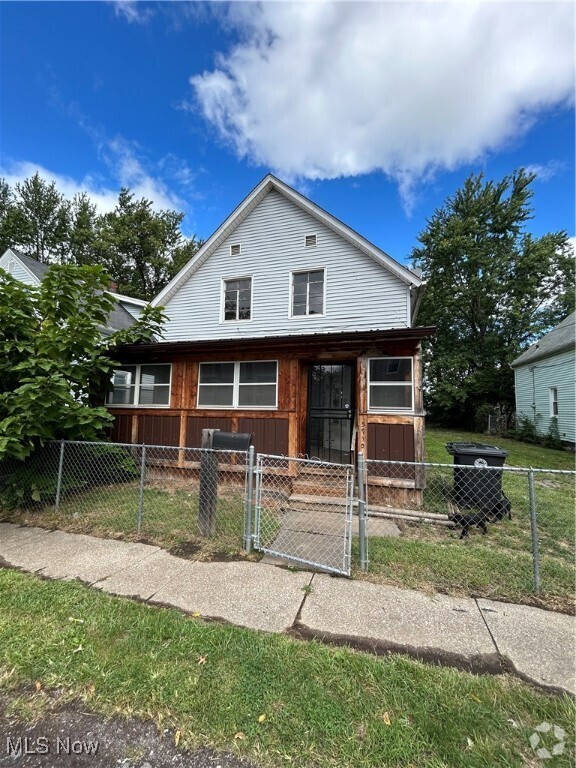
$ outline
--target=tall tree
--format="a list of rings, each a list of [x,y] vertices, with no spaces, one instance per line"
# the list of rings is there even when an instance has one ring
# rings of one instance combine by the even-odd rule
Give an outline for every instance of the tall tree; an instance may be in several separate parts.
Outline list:
[[[536,176],[521,169],[497,182],[485,181],[482,175],[471,175],[460,189],[436,211],[419,237],[421,245],[412,251],[413,264],[422,270],[426,286],[419,316],[420,325],[437,325],[437,336],[424,350],[427,407],[433,418],[445,422],[472,426],[474,412],[480,405],[514,401],[513,378],[510,364],[523,348],[566,316],[574,307],[574,252],[565,232],[550,233],[538,238],[526,231],[526,224],[533,215],[531,185]]]
[[[100,266],[55,265],[50,267],[40,287],[27,286],[0,269],[0,439],[0,460],[7,456],[24,458],[46,440],[59,438],[92,440],[101,438],[112,417],[102,405],[112,369],[114,349],[120,344],[148,341],[159,334],[163,318],[161,310],[148,306],[130,328],[105,334],[108,316],[115,302],[107,291],[108,278]]]
[[[77,265],[95,264],[96,246],[98,239],[98,219],[96,207],[85,192],[74,196],[70,208],[71,220],[69,236],[69,246],[68,257],[70,262]]]
[[[116,282],[120,292],[148,300],[152,299],[166,284],[178,270],[183,254],[190,258],[198,247],[196,239],[186,242],[181,234],[180,227],[184,214],[173,211],[153,212],[151,201],[144,199],[136,200],[127,188],[120,191],[118,203],[114,211],[102,217],[97,255],[98,261],[103,264]]]
[[[16,194],[15,203],[19,213],[19,221],[24,225],[18,235],[18,246],[28,255],[44,263],[65,261],[69,250],[70,220],[70,203],[56,188],[55,183],[46,183],[38,173],[21,183],[15,185]]]

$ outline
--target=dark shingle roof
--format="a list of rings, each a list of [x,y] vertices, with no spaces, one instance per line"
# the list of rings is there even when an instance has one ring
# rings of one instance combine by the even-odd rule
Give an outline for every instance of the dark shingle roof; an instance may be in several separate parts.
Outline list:
[[[125,309],[120,302],[116,300],[115,305],[108,318],[108,327],[104,330],[110,333],[114,331],[130,328],[134,323],[136,318]],[[13,248],[11,250],[30,272],[32,272],[41,282],[50,266],[49,264],[44,264],[35,259],[24,254]]]
[[[525,364],[534,362],[542,358],[548,357],[554,354],[567,349],[574,348],[576,341],[576,311],[570,315],[551,331],[530,347],[515,360],[510,364],[514,368]]]
[[[43,278],[50,265],[44,264],[33,258],[28,256],[13,248],[11,250],[31,273],[41,281]]]

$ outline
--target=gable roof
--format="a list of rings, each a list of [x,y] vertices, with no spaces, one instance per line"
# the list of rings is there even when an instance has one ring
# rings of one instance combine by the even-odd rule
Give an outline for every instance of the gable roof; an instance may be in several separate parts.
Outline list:
[[[145,306],[147,302],[137,299],[133,299],[110,292],[115,301],[115,305],[109,314],[107,327],[103,329],[106,333],[129,328],[133,325],[136,319],[121,303],[120,298],[137,305]],[[25,269],[35,280],[38,286],[42,281],[47,271],[51,265],[45,264],[10,247],[4,255],[9,254],[20,262]]]
[[[210,256],[218,247],[242,222],[270,191],[275,190],[359,249],[394,274],[406,284],[419,288],[422,282],[417,275],[371,243],[349,227],[298,192],[271,174],[268,174],[237,207],[203,245],[193,257],[151,302],[152,306],[162,305],[171,299],[178,290]]]
[[[573,312],[555,328],[531,346],[510,364],[513,368],[530,363],[557,353],[574,347],[576,343],[576,312]]]
[[[19,261],[24,268],[39,285],[50,265],[44,264],[33,258],[28,256],[13,248],[9,248],[6,253],[10,254]]]

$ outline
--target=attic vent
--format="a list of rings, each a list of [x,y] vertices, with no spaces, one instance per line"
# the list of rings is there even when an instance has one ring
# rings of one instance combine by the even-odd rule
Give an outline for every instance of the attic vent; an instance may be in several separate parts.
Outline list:
[[[230,249],[230,255],[233,256],[239,256],[241,252],[241,244],[231,244]]]
[[[316,246],[317,241],[316,234],[311,234],[313,235],[306,235],[305,240],[305,247],[312,247]]]

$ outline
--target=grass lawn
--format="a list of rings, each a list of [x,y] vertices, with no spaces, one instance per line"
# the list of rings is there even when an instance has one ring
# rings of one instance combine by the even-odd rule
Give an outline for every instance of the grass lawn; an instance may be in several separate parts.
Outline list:
[[[574,476],[558,476],[535,473],[535,491],[538,515],[539,545],[542,589],[538,595],[534,593],[528,482],[526,473],[503,473],[503,490],[512,503],[512,519],[488,525],[489,531],[486,536],[473,529],[466,540],[459,540],[460,529],[453,531],[444,527],[418,523],[400,522],[401,536],[397,538],[371,538],[369,546],[370,570],[368,574],[355,573],[358,577],[396,585],[455,594],[463,594],[528,603],[570,612],[574,611],[574,584],[576,572],[574,562],[575,516]],[[574,470],[574,455],[516,441],[471,433],[428,428],[426,432],[427,461],[452,465],[452,458],[445,450],[446,442],[488,442],[508,451],[506,466]],[[452,468],[428,469],[424,505],[428,511],[447,513],[447,506],[440,489],[451,486],[453,479]]]
[[[203,621],[168,610],[109,596],[76,583],[46,581],[11,570],[0,568],[0,690],[14,694],[9,713],[29,722],[54,701],[43,692],[59,689],[62,701],[78,697],[86,708],[105,714],[136,715],[181,732],[180,746],[210,745],[218,749],[229,749],[268,766],[299,766],[303,768],[380,768],[384,766],[435,768],[538,765],[528,739],[537,724],[546,721],[566,730],[566,753],[550,762],[551,767],[573,765],[574,702],[568,697],[545,695],[510,677],[478,676],[419,663],[400,656],[380,658],[353,651]]]
[[[216,512],[216,534],[213,538],[200,536],[198,521],[198,495],[196,486],[179,487],[177,483],[149,483],[144,490],[141,533],[137,534],[137,519],[139,495],[137,484],[132,482],[98,486],[64,497],[57,513],[52,505],[38,505],[37,509],[28,509],[0,512],[1,520],[104,537],[139,540],[159,545],[167,549],[186,543],[197,560],[242,555],[244,510],[243,489],[221,487]]]

